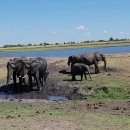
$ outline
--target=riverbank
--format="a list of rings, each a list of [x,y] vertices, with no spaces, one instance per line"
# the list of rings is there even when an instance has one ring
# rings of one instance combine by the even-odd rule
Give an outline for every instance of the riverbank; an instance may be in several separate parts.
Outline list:
[[[83,43],[67,44],[59,44],[57,45],[51,44],[44,46],[45,45],[38,46],[40,45],[36,46],[30,46],[18,47],[4,48],[0,48],[0,52],[6,53],[19,52],[32,52],[41,51],[56,50],[66,50],[73,49],[88,48],[98,48],[107,47],[122,46],[130,46],[130,41],[110,41],[112,42],[108,41],[110,42],[97,42]]]
[[[101,74],[94,74],[94,66],[90,67],[92,81],[89,79],[81,81],[79,76],[76,77],[77,81],[71,81],[70,68],[67,64],[67,58],[47,58],[49,73],[49,77],[46,86],[48,95],[59,96],[67,96],[72,100],[64,101],[50,101],[43,99],[25,99],[25,97],[16,99],[12,99],[0,100],[0,120],[1,130],[7,129],[11,129],[15,130],[20,129],[29,129],[33,130],[40,129],[38,130],[48,129],[50,130],[55,129],[64,130],[68,129],[75,130],[75,129],[82,130],[86,130],[86,128],[90,130],[105,130],[109,129],[118,130],[130,130],[130,86],[130,54],[117,54],[113,55],[106,55],[107,61],[107,66],[108,72],[104,72],[102,61],[99,65],[101,70]],[[0,58],[0,86],[3,87],[6,83],[6,73],[7,75],[6,65],[9,59],[10,58]],[[27,96],[30,92],[26,92]],[[34,94],[39,92],[35,91]]]

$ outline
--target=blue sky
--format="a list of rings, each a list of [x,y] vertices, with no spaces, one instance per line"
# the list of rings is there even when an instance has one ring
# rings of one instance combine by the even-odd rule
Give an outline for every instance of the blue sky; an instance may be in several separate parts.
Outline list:
[[[37,44],[45,42],[54,43],[59,42],[61,43],[70,41],[74,41],[78,42],[86,40],[98,40],[102,39],[107,40],[111,37],[116,38],[130,38],[130,0],[0,0],[0,46],[3,46],[5,44],[29,44],[27,43]]]

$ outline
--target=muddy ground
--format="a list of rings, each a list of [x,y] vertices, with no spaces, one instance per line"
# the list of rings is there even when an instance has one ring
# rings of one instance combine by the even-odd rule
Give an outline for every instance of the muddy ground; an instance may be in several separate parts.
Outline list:
[[[0,73],[2,77],[0,81],[0,93],[6,93],[6,98],[8,98],[8,94],[16,93],[15,97],[7,99],[2,100],[0,100],[6,102],[4,101],[29,102],[47,102],[50,106],[52,102],[47,100],[48,95],[51,96],[64,96],[68,98],[69,100],[73,100],[74,101],[73,105],[67,106],[62,107],[62,102],[58,105],[60,106],[54,109],[65,111],[75,110],[80,111],[96,111],[102,113],[110,113],[116,115],[123,115],[130,116],[130,101],[128,100],[117,102],[102,102],[98,101],[95,103],[87,103],[87,101],[83,104],[78,104],[77,101],[78,100],[88,99],[94,92],[95,91],[93,87],[94,86],[87,86],[86,84],[86,87],[84,91],[79,91],[79,87],[84,86],[85,81],[80,81],[80,77],[77,77],[77,81],[71,81],[70,68],[67,64],[67,58],[60,58],[62,59],[57,58],[51,59],[47,59],[48,63],[49,76],[47,82],[44,86],[42,91],[40,92],[36,90],[36,86],[34,85],[32,90],[27,86],[15,86],[11,83],[8,87],[4,84],[6,84],[6,67],[7,61],[10,59],[6,58],[8,59],[0,59]],[[98,75],[104,75],[109,78],[112,74],[120,75],[123,70],[123,72],[127,70],[125,70],[121,68],[120,69],[115,67],[108,67],[108,72],[104,72],[103,68],[101,63],[101,73]],[[91,75],[95,76],[94,72],[94,68],[93,65],[90,69]],[[112,56],[108,56],[108,60],[109,59],[119,58],[118,54],[116,57]],[[107,88],[103,86],[102,85],[99,89],[103,90],[105,92]],[[89,78],[88,77],[88,82],[91,82]],[[128,56],[130,55],[126,56],[124,57],[130,57]]]

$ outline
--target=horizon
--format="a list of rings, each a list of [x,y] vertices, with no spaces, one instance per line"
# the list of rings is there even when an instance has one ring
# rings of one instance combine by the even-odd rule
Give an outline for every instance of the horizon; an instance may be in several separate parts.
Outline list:
[[[26,44],[30,43],[34,44],[45,43],[61,43],[74,41],[75,42],[90,41],[107,40],[111,37],[115,39],[130,39],[130,31],[128,27],[130,26],[130,20],[129,16],[130,8],[129,10],[130,0],[108,0],[110,1],[99,0],[95,2],[94,0],[65,0],[36,0],[18,0],[20,1],[14,0],[9,1],[7,0],[0,0],[1,4],[0,13],[1,18],[0,29],[0,46],[8,44]]]

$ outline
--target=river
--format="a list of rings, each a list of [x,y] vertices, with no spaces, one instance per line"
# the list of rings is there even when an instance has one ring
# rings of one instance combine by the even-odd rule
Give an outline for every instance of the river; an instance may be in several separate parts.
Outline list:
[[[42,57],[50,58],[59,57],[67,57],[71,55],[81,54],[88,53],[98,52],[106,54],[115,54],[130,53],[130,46],[120,46],[116,47],[111,47],[95,48],[85,48],[79,49],[63,50],[54,50],[44,51],[28,52],[24,52],[8,53],[0,53],[0,57],[2,58],[11,57],[19,57],[23,56],[28,57],[39,57],[37,56]]]

